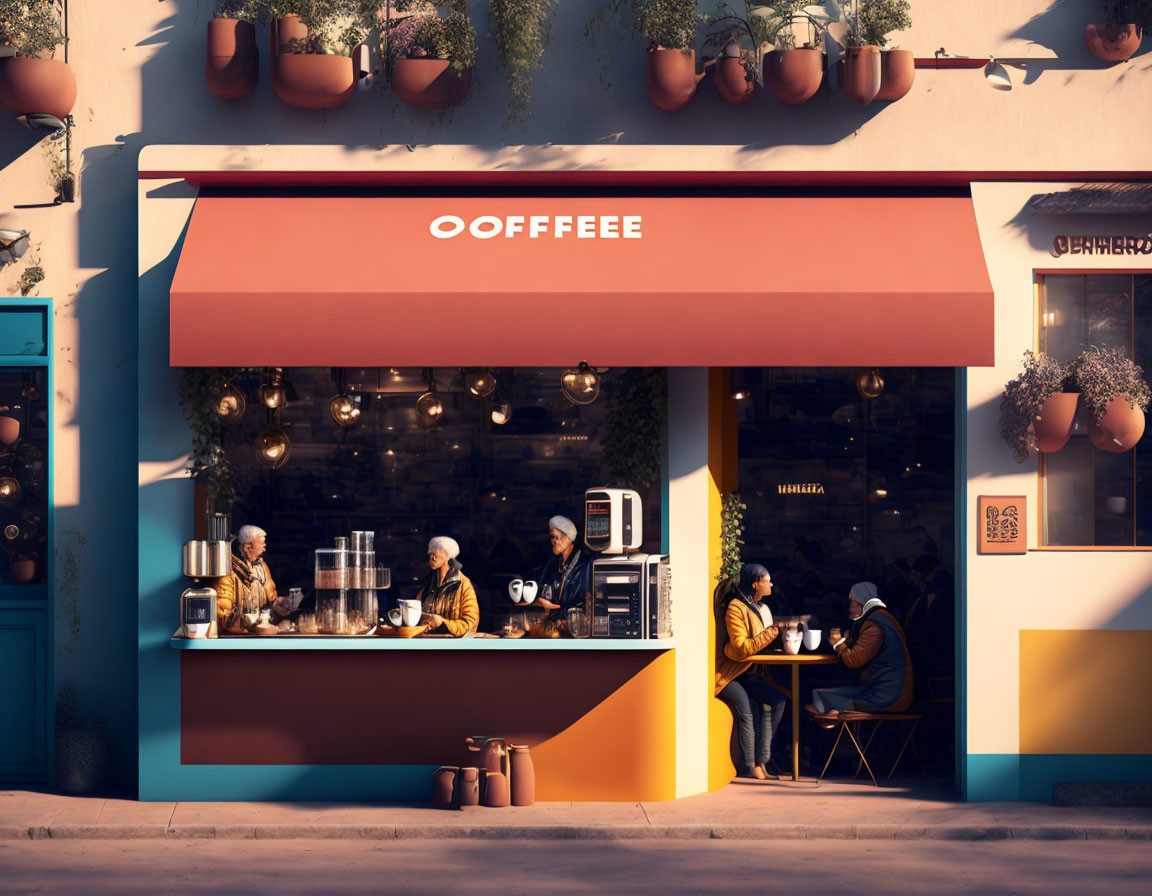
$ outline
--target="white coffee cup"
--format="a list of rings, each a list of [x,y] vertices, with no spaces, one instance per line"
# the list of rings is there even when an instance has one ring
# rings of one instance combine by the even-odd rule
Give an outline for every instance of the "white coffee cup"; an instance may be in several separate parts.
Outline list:
[[[803,635],[803,644],[806,649],[811,650],[816,650],[821,641],[822,631],[814,629],[806,629]]]
[[[538,592],[538,583],[534,581],[526,581],[523,585],[523,603],[526,605],[533,603],[537,596]]]
[[[525,583],[520,579],[513,579],[508,586],[508,593],[513,602],[517,604],[521,603]]]
[[[403,623],[403,614],[401,609],[395,608],[388,611],[387,617],[390,623],[394,627],[400,627]]]
[[[422,603],[418,600],[402,600],[399,603],[402,614],[402,618],[404,626],[415,626],[419,624],[422,614]]]
[[[802,633],[797,629],[789,627],[782,632],[782,645],[784,654],[793,655],[798,654],[802,641]]]

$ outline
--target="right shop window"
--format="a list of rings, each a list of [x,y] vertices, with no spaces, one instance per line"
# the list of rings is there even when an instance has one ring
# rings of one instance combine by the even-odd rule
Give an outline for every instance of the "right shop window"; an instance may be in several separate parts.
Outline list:
[[[1152,546],[1152,446],[1147,432],[1132,450],[1117,454],[1096,448],[1090,440],[1087,413],[1081,400],[1071,440],[1061,451],[1041,455],[1040,468],[1042,492],[1042,545],[1057,547],[1127,547]],[[1050,274],[1039,276],[1040,349],[1063,363],[1071,362],[1081,351],[1120,348],[1148,373],[1152,364],[1152,273]]]

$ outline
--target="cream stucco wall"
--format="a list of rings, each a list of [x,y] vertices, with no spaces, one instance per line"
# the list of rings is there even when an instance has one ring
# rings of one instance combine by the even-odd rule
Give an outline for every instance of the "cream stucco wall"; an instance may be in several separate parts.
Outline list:
[[[597,0],[564,0],[555,17],[553,41],[526,126],[505,126],[505,91],[484,26],[485,2],[469,3],[482,36],[475,94],[465,106],[445,116],[410,112],[379,85],[329,114],[288,109],[273,96],[265,69],[255,95],[240,104],[224,104],[210,95],[203,81],[204,24],[213,4],[196,0],[120,0],[71,4],[69,58],[79,80],[73,152],[79,175],[79,202],[54,207],[47,175],[55,145],[0,114],[0,226],[28,228],[47,277],[37,292],[56,297],[58,561],[57,678],[80,680],[84,706],[104,721],[112,736],[120,781],[130,782],[135,728],[134,594],[126,561],[134,549],[134,443],[136,247],[136,162],[140,150],[151,143],[268,146],[231,155],[230,164],[300,152],[283,148],[301,144],[329,145],[335,166],[474,169],[536,166],[796,170],[1147,170],[1152,156],[1146,107],[1151,76],[1148,49],[1128,64],[1106,67],[1085,53],[1078,4],[1049,8],[1049,0],[965,0],[964,5],[913,0],[914,27],[897,41],[924,57],[941,47],[956,55],[1032,58],[1026,70],[1012,69],[1016,88],[1006,93],[988,87],[979,71],[919,71],[913,92],[899,103],[863,108],[825,91],[803,107],[785,108],[764,93],[743,107],[728,107],[706,81],[691,107],[671,116],[652,107],[643,90],[643,46],[630,43],[609,55],[611,91],[601,89],[593,50],[578,37]],[[12,293],[22,267],[0,269],[0,291]],[[1131,582],[1140,581],[1140,557],[1124,558],[1113,569],[1132,567]],[[1051,558],[1054,571],[1077,558]]]
[[[1005,383],[1018,374],[1023,351],[1036,348],[1038,319],[1033,270],[1152,269],[1152,257],[1052,255],[1052,239],[1057,233],[1142,235],[1152,232],[1152,216],[1038,216],[1022,213],[1032,195],[1067,189],[1075,184],[977,184],[973,185],[974,202],[990,276],[996,295],[996,367],[968,370],[967,489],[968,512],[966,516],[968,681],[967,728],[969,753],[1019,753],[1019,631],[1026,629],[1152,629],[1152,551],[1036,551],[1040,541],[1037,516],[1039,482],[1036,457],[1017,465],[999,434],[999,399]],[[976,552],[976,501],[979,495],[1027,495],[1029,554],[980,557]]]

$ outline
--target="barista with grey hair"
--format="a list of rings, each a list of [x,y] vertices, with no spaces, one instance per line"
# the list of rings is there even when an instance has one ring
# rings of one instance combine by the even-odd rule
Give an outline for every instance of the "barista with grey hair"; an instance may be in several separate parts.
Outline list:
[[[214,587],[217,593],[218,626],[221,631],[232,634],[245,634],[250,629],[242,611],[245,606],[255,607],[262,611],[271,608],[278,598],[276,587],[264,558],[268,534],[258,526],[245,525],[240,528],[232,549],[232,573],[216,580]]]
[[[586,554],[576,547],[577,528],[569,518],[557,514],[549,520],[548,527],[549,539],[553,555],[544,566],[539,581],[542,593],[546,586],[551,594],[550,599],[542,594],[536,601],[542,608],[561,616],[573,608],[584,608],[587,595],[590,589],[591,556]]]
[[[455,637],[462,637],[475,631],[479,621],[479,607],[473,583],[462,572],[462,566],[458,560],[460,550],[457,542],[448,536],[436,536],[429,541],[427,554],[430,573],[428,580],[416,596],[421,602],[429,633],[449,634]]]

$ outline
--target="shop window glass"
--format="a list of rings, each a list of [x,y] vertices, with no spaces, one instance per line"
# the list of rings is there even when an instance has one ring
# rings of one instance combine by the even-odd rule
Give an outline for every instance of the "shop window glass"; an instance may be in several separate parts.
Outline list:
[[[49,433],[47,371],[43,368],[0,368],[0,586],[19,584],[41,584],[46,581],[48,564],[48,481]]]
[[[572,518],[583,536],[583,498],[586,488],[607,485],[637,487],[644,505],[644,551],[661,551],[661,470],[647,486],[615,481],[607,470],[605,441],[614,427],[641,427],[647,420],[640,410],[611,422],[608,411],[615,395],[626,393],[625,368],[604,371],[599,398],[585,407],[571,404],[560,395],[561,369],[496,368],[497,392],[483,400],[467,393],[462,370],[438,368],[435,372],[443,413],[435,426],[426,426],[417,415],[417,399],[427,388],[426,372],[418,369],[373,369],[286,368],[283,373],[288,402],[280,421],[292,444],[289,461],[277,470],[259,467],[252,444],[267,419],[257,394],[263,373],[246,370],[238,384],[247,397],[247,413],[225,430],[225,451],[240,473],[239,495],[233,509],[233,531],[250,522],[268,531],[268,561],[279,590],[302,586],[307,610],[311,600],[313,551],[356,529],[374,530],[377,561],[393,570],[388,600],[412,598],[427,576],[426,549],[430,536],[449,535],[460,543],[462,566],[477,588],[483,631],[495,630],[514,609],[505,589],[512,578],[535,578],[550,554],[546,523],[556,513]],[[354,424],[343,429],[334,422],[330,405],[339,390],[338,376],[362,409]],[[503,426],[492,422],[492,412],[497,401],[511,405],[511,417]],[[647,428],[644,436],[663,440],[664,431]],[[633,436],[615,439],[627,451]]]
[[[1062,451],[1041,456],[1042,496],[1042,545],[1047,546],[1152,546],[1152,448],[1148,432],[1132,451],[1118,454],[1096,449],[1089,440],[1086,413],[1081,405],[1071,439]],[[1046,275],[1040,278],[1040,349],[1065,363],[1089,348],[1121,348],[1149,373],[1152,338],[1152,274],[1108,273],[1104,274]]]
[[[739,491],[746,505],[743,559],[767,565],[777,586],[770,601],[774,612],[788,616],[814,614],[824,627],[845,622],[847,591],[856,581],[873,580],[897,617],[902,618],[920,592],[911,575],[912,564],[926,555],[935,557],[951,578],[953,557],[955,371],[950,368],[882,368],[883,392],[875,398],[864,398],[857,389],[858,370],[829,368],[760,368],[737,371],[748,385],[749,397],[740,403]]]

